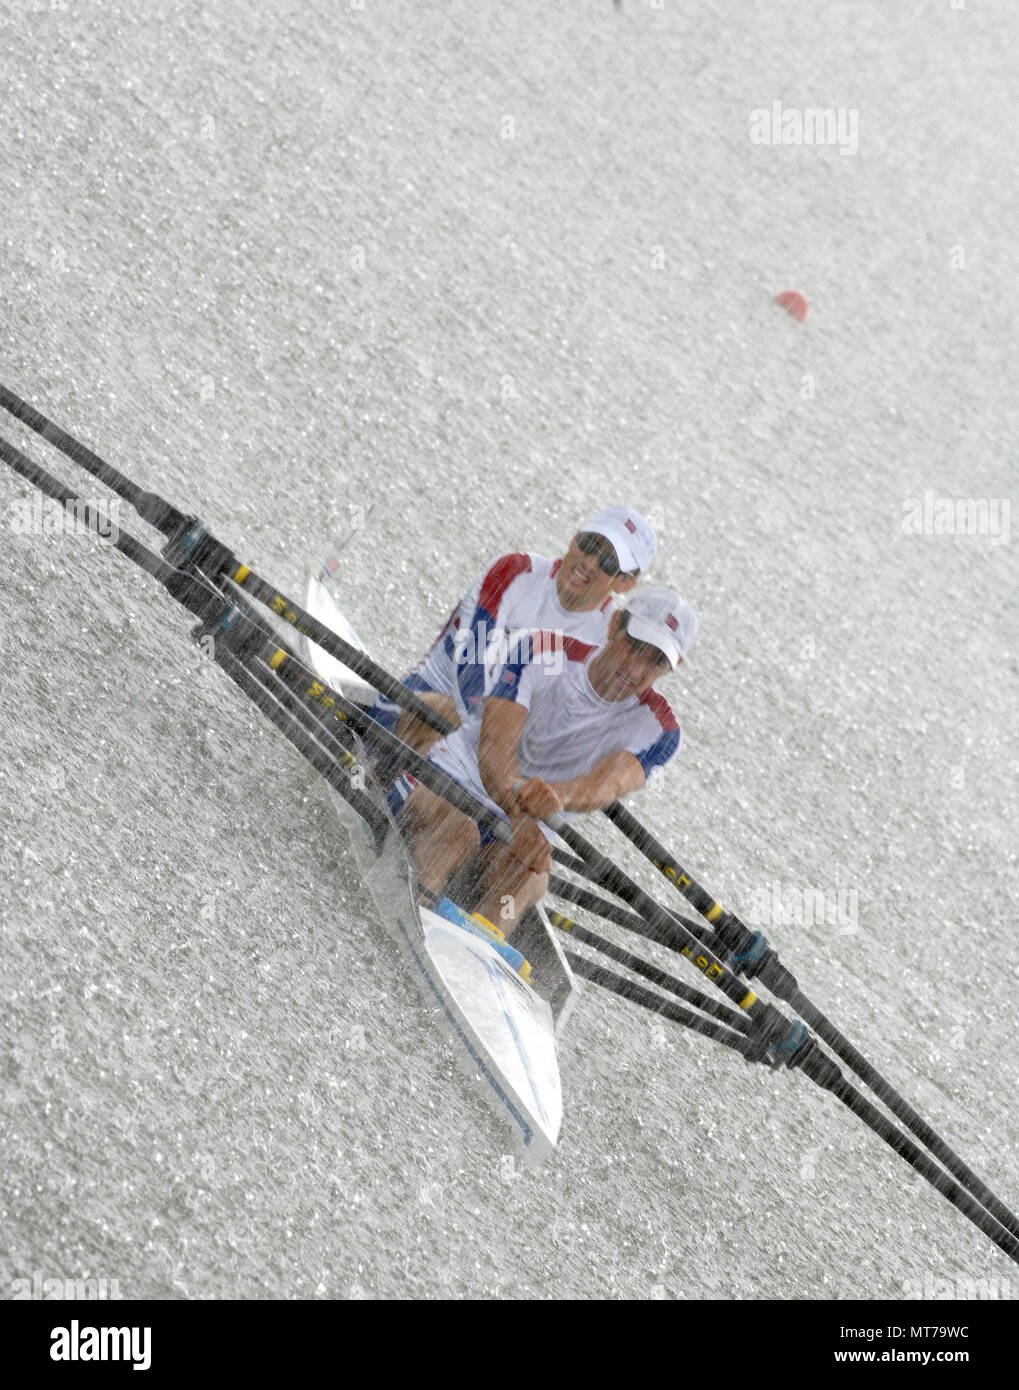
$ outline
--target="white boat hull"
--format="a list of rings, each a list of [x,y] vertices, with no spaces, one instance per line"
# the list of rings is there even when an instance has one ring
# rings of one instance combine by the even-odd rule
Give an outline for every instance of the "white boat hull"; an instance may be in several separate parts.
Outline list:
[[[417,903],[415,872],[401,837],[393,827],[380,854],[370,830],[339,793],[329,790],[340,820],[348,830],[366,883],[385,926],[415,967],[430,1002],[436,1003],[468,1075],[509,1126],[517,1153],[527,1161],[540,1162],[556,1145],[562,1120],[562,1098],[555,1037],[571,1011],[578,987],[544,913],[533,913],[523,940],[524,922],[513,939],[533,962],[536,988],[526,983],[488,943]],[[348,698],[365,704],[375,693],[338,661],[306,642],[306,655],[316,674]],[[325,584],[309,573],[306,606],[311,614],[359,648],[359,642]],[[364,791],[388,815],[384,796],[369,774]]]

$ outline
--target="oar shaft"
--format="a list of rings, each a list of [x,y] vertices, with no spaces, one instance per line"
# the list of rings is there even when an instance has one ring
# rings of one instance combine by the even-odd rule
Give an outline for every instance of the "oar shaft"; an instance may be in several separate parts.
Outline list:
[[[65,506],[71,505],[86,527],[98,532],[105,519],[98,510],[58,480],[5,439],[0,438],[0,457],[15,471],[32,483],[45,495]],[[173,573],[172,569],[157,555],[119,527],[113,527],[107,538],[115,547],[165,585],[165,577]]]
[[[679,1005],[611,971],[597,963],[567,950],[564,955],[575,974],[652,1012],[745,1054],[746,1038],[731,1030],[693,1013]]]
[[[620,905],[591,892],[556,875],[550,881],[550,887],[557,895],[626,929],[670,950],[681,952],[673,925],[666,930],[654,927],[642,917]],[[701,941],[710,941],[710,930],[690,919],[678,917],[670,912],[669,916],[683,926]]]
[[[663,932],[672,932],[680,944],[680,950],[699,970],[737,1005],[752,1016],[755,1010],[760,1013],[765,1008],[754,992],[719,960],[715,955],[613,863],[607,859],[571,825],[558,816],[550,819],[549,824],[592,869],[595,877],[602,887],[626,899],[656,929]]]
[[[139,487],[113,466],[104,460],[0,382],[0,406],[56,447],[135,508],[144,519],[167,533],[185,519],[183,514],[162,498]]]
[[[453,729],[451,723],[407,687],[360,650],[343,639],[245,565],[234,564],[228,571],[228,577],[244,591],[263,604],[273,613],[345,665],[383,695],[412,713],[425,724],[443,734]]]
[[[709,923],[717,923],[725,914],[725,909],[674,859],[666,848],[621,803],[617,802],[606,808],[605,814],[618,827]]]
[[[971,1193],[940,1167],[904,1133],[896,1128],[853,1084],[843,1077],[842,1082],[827,1088],[891,1147],[1013,1260],[1019,1263],[1019,1239],[978,1201]]]
[[[654,984],[740,1032],[749,1033],[751,1026],[747,1017],[684,983],[639,957],[598,935],[564,914],[552,909],[546,909],[549,919],[558,930],[569,934],[571,938],[591,947]],[[557,892],[554,881],[550,885],[551,891]]]
[[[802,1017],[847,1065],[855,1072],[930,1151],[1014,1237],[1019,1238],[1019,1218],[985,1183],[929,1124],[858,1050],[802,993],[798,993],[795,1000],[790,1001]]]
[[[239,688],[295,747],[324,780],[342,796],[365,822],[380,843],[388,828],[388,824],[373,802],[350,779],[359,764],[350,750],[338,750],[322,747],[323,737],[329,731],[309,725],[310,712],[293,699],[264,669],[260,672],[254,669],[255,663],[244,662],[222,650],[214,659]],[[339,769],[345,767],[347,775]]]
[[[778,997],[788,1003],[832,1050],[854,1071],[935,1156],[1013,1236],[1019,1237],[1019,1219],[929,1124],[800,990],[794,976],[781,964],[769,948],[767,966],[755,975]],[[709,921],[712,913],[705,911],[706,902],[719,910],[714,919],[724,935],[735,936],[740,930],[749,935],[749,931],[735,915],[722,909],[675,859],[664,845],[624,807],[617,803],[605,812],[612,821]]]

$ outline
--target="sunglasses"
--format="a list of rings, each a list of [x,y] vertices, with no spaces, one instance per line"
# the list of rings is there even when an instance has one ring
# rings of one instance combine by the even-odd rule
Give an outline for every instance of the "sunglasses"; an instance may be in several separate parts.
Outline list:
[[[613,578],[620,574],[621,568],[611,544],[606,538],[595,532],[586,532],[577,534],[576,541],[578,549],[584,554],[590,556],[597,556],[598,565],[605,574]]]

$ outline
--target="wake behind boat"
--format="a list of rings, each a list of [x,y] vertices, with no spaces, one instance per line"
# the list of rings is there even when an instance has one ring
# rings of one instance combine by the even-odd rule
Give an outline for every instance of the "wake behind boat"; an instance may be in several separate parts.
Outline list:
[[[385,831],[378,835],[335,788],[328,792],[385,929],[399,945],[421,981],[427,1001],[435,1002],[467,1076],[507,1123],[519,1154],[538,1163],[555,1147],[564,1115],[555,1038],[572,1010],[579,988],[543,908],[530,911],[514,933],[513,943],[531,963],[533,984],[525,982],[493,945],[420,903],[416,874],[405,843],[390,814],[384,792],[371,771],[371,756],[358,740],[364,788]],[[370,707],[377,693],[342,663],[302,636],[305,659],[324,682],[357,704]],[[306,581],[306,608],[311,615],[358,650],[365,651],[324,579],[309,568]]]

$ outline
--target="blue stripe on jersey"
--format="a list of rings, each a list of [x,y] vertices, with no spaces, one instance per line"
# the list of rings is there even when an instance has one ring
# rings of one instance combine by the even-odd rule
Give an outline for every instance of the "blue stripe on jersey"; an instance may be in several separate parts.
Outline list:
[[[492,697],[516,701],[519,694],[520,679],[525,669],[532,663],[533,636],[529,635],[518,643],[519,659],[507,662],[501,669],[495,684],[490,693]]]
[[[678,750],[681,734],[679,729],[672,729],[664,732],[655,742],[635,754],[643,766],[646,778],[651,776],[652,772],[665,766]]]
[[[495,629],[493,615],[480,604],[475,610],[466,634],[458,636],[456,643],[449,639],[449,651],[454,663],[454,678],[459,689],[464,708],[469,710],[477,704],[485,694],[485,665],[488,635]],[[458,658],[454,653],[454,644],[461,652]]]

